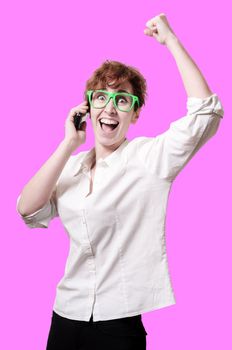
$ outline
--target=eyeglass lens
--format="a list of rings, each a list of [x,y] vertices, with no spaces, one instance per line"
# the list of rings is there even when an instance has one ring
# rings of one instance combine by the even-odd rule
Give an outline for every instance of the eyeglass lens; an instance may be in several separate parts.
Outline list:
[[[109,97],[107,93],[102,92],[94,91],[92,95],[91,101],[94,108],[104,108],[106,105],[108,101]],[[129,110],[132,105],[133,101],[133,98],[130,96],[124,95],[123,93],[121,94],[116,95],[115,100],[117,106],[120,110],[125,111]]]

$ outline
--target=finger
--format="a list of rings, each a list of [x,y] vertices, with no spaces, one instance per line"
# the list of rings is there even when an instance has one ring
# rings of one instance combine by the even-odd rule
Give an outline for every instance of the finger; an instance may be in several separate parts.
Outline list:
[[[82,106],[79,105],[74,107],[70,110],[77,112],[76,111],[80,110],[85,111],[88,109],[88,106],[86,106],[82,105]]]
[[[74,117],[75,115],[79,113],[80,113],[85,116],[87,113],[87,111],[79,108],[80,109],[74,110],[73,109],[69,115],[69,119],[75,118]]]
[[[144,34],[145,34],[149,36],[153,36],[154,30],[152,30],[147,28],[145,29],[144,30]]]
[[[75,109],[72,110],[70,114],[71,118],[72,117],[79,113],[84,114],[86,114],[87,111],[83,109],[78,108],[78,109],[75,110]]]
[[[156,23],[154,19],[150,20],[146,22],[146,26],[151,29],[154,29],[152,28],[156,27]]]
[[[86,106],[88,103],[89,102],[85,100],[78,105],[74,106],[75,107],[81,106],[82,107],[86,107]]]

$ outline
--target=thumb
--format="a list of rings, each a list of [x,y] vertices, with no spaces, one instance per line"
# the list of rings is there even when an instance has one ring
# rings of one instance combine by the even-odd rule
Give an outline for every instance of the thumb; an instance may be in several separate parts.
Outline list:
[[[154,34],[154,28],[153,30],[148,28],[144,29],[144,34],[145,34],[149,36],[153,36]]]
[[[80,128],[82,131],[86,131],[86,128],[87,124],[85,120],[83,123],[82,121]]]

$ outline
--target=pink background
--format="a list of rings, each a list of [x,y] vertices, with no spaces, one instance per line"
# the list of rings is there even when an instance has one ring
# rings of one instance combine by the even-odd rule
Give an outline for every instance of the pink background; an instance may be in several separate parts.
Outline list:
[[[48,229],[28,229],[16,212],[16,199],[23,187],[55,150],[64,137],[64,123],[69,110],[82,102],[84,84],[95,69],[106,59],[116,60],[137,67],[148,81],[148,100],[140,115],[140,119],[136,125],[132,125],[127,137],[131,139],[138,136],[152,137],[165,131],[173,121],[185,115],[187,96],[175,62],[167,48],[143,33],[146,21],[161,13],[165,13],[172,28],[203,73],[213,92],[218,94],[225,110],[225,116],[217,133],[195,156],[177,177],[170,194],[166,225],[167,247],[169,267],[177,304],[173,306],[143,314],[142,319],[147,332],[147,350],[175,350],[232,349],[231,331],[232,295],[231,278],[232,255],[231,240],[231,123],[231,54],[228,47],[231,41],[230,18],[231,9],[229,1],[223,0],[217,3],[208,0],[180,1],[88,1],[6,1],[0,10],[1,40],[1,177],[1,207],[2,220],[0,265],[1,269],[1,330],[0,349],[44,350],[50,325],[56,286],[63,274],[69,246],[68,238],[58,217],[52,221]],[[90,149],[94,144],[90,120],[88,120],[86,144],[81,146],[77,152]]]

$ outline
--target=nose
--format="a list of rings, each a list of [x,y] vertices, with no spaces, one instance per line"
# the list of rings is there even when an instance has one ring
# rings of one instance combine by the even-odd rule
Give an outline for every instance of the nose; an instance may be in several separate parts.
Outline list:
[[[113,102],[113,98],[111,97],[109,101],[105,107],[105,111],[109,113],[112,113],[113,110],[115,113],[115,107]]]

